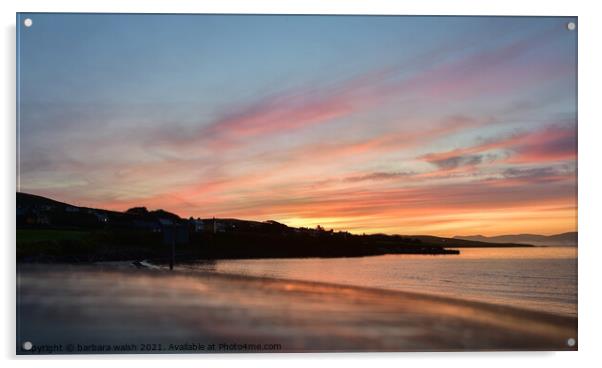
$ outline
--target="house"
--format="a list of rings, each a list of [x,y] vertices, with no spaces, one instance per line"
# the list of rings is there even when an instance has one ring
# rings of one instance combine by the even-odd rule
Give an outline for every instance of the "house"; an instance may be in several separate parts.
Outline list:
[[[161,231],[161,227],[160,223],[156,221],[142,220],[133,220],[133,225],[135,228],[156,233],[160,233]]]
[[[219,232],[221,233],[226,232],[226,226],[223,222],[218,222],[214,217],[213,219],[205,222],[206,226],[205,225],[205,229],[209,228],[207,229],[214,234]]]
[[[28,208],[24,207],[17,207],[16,210],[16,216],[19,217],[21,216],[22,217],[26,215],[28,211]]]
[[[158,221],[161,226],[161,227],[166,228],[164,227],[169,227],[174,226],[174,221],[168,218],[159,218]]]
[[[103,213],[94,212],[94,214],[99,222],[102,223],[108,223],[109,219],[108,215]]]
[[[41,225],[48,225],[50,224],[50,220],[48,216],[44,214],[38,214],[37,219],[37,223]]]
[[[28,224],[29,225],[48,225],[50,224],[50,220],[48,216],[47,215],[35,210],[29,210],[24,216],[24,223]]]
[[[191,217],[189,220],[189,222],[193,231],[196,232],[203,232],[205,229],[205,223],[199,218],[195,219]]]

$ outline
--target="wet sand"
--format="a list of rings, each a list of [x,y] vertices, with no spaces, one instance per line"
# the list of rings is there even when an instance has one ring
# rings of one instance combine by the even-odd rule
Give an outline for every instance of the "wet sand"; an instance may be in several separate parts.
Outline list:
[[[501,350],[576,350],[576,346],[569,347],[566,340],[577,337],[577,319],[501,306],[402,292],[310,282],[282,280],[201,272],[142,270],[114,266],[34,265],[18,265],[17,326],[18,354],[32,353],[21,349],[23,341],[32,341],[35,352],[56,353],[96,353],[301,352],[422,351]]]

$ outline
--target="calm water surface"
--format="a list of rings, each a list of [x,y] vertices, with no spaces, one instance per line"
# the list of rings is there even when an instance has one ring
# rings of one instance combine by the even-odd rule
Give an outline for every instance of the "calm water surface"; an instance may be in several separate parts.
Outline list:
[[[333,283],[426,293],[513,306],[559,314],[577,316],[577,249],[570,247],[539,247],[535,248],[463,248],[460,255],[389,255],[359,258],[227,260],[196,264],[189,267],[216,272]]]

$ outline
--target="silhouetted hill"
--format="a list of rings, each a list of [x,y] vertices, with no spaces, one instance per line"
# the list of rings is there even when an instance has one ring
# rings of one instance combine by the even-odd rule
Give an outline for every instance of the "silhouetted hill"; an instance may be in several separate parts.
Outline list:
[[[414,236],[378,234],[358,235],[343,231],[327,230],[320,226],[315,228],[291,227],[273,220],[263,221],[254,221],[226,218],[184,218],[164,210],[150,210],[145,207],[134,207],[122,212],[76,206],[35,195],[17,192],[17,259],[21,261],[90,261],[148,259],[163,260],[175,244],[178,259],[191,261],[198,259],[337,257],[350,257],[389,254],[458,254],[458,250],[451,250],[446,248],[483,247],[514,247],[527,246],[522,244],[494,243],[422,235]]]
[[[36,206],[55,206],[59,207],[64,208],[71,205],[44,197],[36,195],[20,192],[16,192],[16,199],[17,207]]]
[[[481,242],[485,242],[497,244],[502,243],[518,243],[542,246],[576,246],[578,242],[578,232],[565,232],[567,233],[545,236],[547,235],[526,234],[504,235],[488,237],[480,235],[468,236],[455,236],[454,239],[468,240]]]

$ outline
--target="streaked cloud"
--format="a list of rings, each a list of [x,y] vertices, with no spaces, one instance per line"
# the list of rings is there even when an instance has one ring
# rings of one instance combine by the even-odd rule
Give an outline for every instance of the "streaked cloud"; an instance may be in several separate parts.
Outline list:
[[[121,210],[140,205],[172,211],[184,216],[211,216],[271,219],[297,226],[323,226],[356,232],[423,233],[446,235],[473,233],[492,235],[508,232],[550,233],[575,230],[577,135],[575,88],[575,35],[566,32],[563,18],[418,18],[423,33],[407,38],[414,29],[402,18],[367,18],[361,29],[345,27],[346,17],[335,17],[320,34],[310,26],[317,18],[304,18],[307,25],[292,33],[264,32],[277,19],[249,17],[245,21],[260,26],[242,29],[224,19],[207,33],[207,21],[156,29],[142,23],[132,32],[130,41],[108,36],[113,27],[98,33],[96,48],[90,49],[85,34],[73,33],[68,17],[58,25],[66,29],[23,41],[31,45],[22,56],[20,148],[20,189],[77,204]],[[167,52],[148,46],[148,38],[175,31],[184,37],[172,39]],[[49,54],[44,44],[63,41],[65,34],[71,35],[67,54]],[[134,38],[139,46],[136,55],[124,53]],[[206,38],[199,44],[192,35],[199,33]]]

